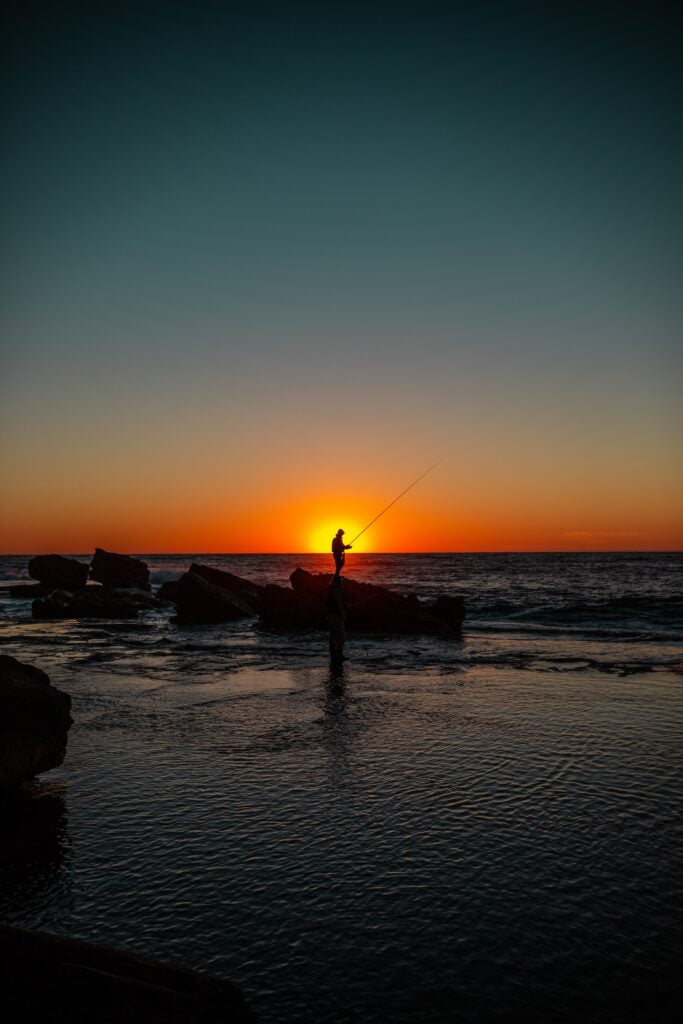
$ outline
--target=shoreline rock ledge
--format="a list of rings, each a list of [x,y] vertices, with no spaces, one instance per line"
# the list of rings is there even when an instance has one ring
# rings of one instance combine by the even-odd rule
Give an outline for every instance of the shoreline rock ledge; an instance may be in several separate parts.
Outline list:
[[[70,695],[52,686],[46,673],[34,666],[23,663],[8,655],[0,655],[0,790],[13,786],[62,764],[66,751],[68,731],[72,724]]]

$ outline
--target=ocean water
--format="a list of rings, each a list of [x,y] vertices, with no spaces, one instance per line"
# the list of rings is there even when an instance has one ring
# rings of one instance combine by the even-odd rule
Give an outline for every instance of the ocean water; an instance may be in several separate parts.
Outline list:
[[[360,555],[348,559],[347,573],[427,597],[443,592],[464,594],[468,611],[461,639],[350,636],[344,671],[330,673],[324,633],[269,633],[253,622],[179,629],[164,611],[147,612],[136,622],[32,622],[28,601],[8,599],[5,584],[25,577],[26,557],[0,559],[0,640],[3,652],[39,665],[73,697],[74,724],[64,765],[29,786],[6,813],[0,864],[0,917],[201,967],[240,984],[265,1024],[288,1022],[613,1021],[674,1020],[683,954],[683,872],[681,702],[683,691],[683,556],[674,554]],[[312,556],[146,556],[156,583],[176,576],[195,559],[262,581],[285,582],[293,568],[327,569],[327,558]]]

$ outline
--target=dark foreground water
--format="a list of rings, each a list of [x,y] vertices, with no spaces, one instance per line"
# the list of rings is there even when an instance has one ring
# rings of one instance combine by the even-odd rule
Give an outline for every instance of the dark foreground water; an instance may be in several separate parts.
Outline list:
[[[32,623],[29,602],[1,600],[1,650],[42,666],[73,698],[75,720],[64,765],[35,784],[6,816],[0,882],[0,917],[100,941],[221,973],[241,985],[265,1024],[284,1022],[616,1021],[674,1020],[683,947],[683,872],[681,702],[683,686],[681,557],[669,555],[360,556],[347,571],[422,594],[462,592],[468,601],[463,640],[352,638],[343,674],[329,674],[324,636],[267,634],[252,623],[178,630],[163,611],[148,613],[136,623]],[[295,564],[316,568],[311,557],[204,557],[254,579],[284,581]],[[158,580],[177,572],[191,559],[148,557]],[[26,559],[3,559],[4,579],[21,575]]]

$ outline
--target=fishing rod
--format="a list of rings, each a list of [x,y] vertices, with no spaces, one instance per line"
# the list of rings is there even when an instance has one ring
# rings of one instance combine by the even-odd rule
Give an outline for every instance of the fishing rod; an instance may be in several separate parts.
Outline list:
[[[351,541],[351,545],[367,530],[402,497],[426,476],[430,472],[443,462],[443,459],[440,459],[427,469],[404,490],[366,525]]]

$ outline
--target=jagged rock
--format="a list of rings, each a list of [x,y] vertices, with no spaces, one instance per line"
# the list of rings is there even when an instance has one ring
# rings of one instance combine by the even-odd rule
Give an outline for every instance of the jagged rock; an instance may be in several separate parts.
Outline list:
[[[257,608],[260,618],[264,625],[273,627],[306,628],[322,626],[326,620],[324,601],[321,596],[301,590],[297,591],[275,585],[267,585],[262,590],[257,602]]]
[[[449,596],[443,595],[423,606],[425,611],[443,621],[451,628],[456,631],[459,631],[463,623],[465,616],[465,605],[464,598],[457,596]]]
[[[61,764],[65,755],[68,731],[72,723],[70,714],[71,700],[69,695],[52,686],[47,675],[35,666],[25,664],[7,655],[0,655],[0,787],[12,786]]]
[[[54,590],[48,596],[34,600],[32,604],[32,615],[34,619],[55,619],[69,617],[67,613],[68,607],[73,599],[73,594],[67,591],[61,590]]]
[[[159,586],[156,592],[156,597],[160,600],[174,603],[178,586],[178,580],[171,580],[163,583]]]
[[[401,596],[388,592],[374,594],[348,606],[346,625],[348,629],[364,632],[407,633],[438,635],[448,635],[451,631],[444,621],[428,613],[422,611],[418,603],[416,607],[414,602]]]
[[[200,576],[209,582],[243,598],[249,603],[253,603],[258,597],[263,587],[245,578],[240,577],[231,573],[198,563],[192,563],[188,571]]]
[[[217,623],[256,615],[253,607],[241,597],[209,582],[201,576],[188,571],[178,581],[175,600],[177,611],[176,622],[180,624],[200,624]]]
[[[88,566],[77,560],[54,554],[36,556],[29,561],[28,568],[29,575],[35,579],[54,588],[76,591],[85,586],[88,576]]]
[[[90,566],[90,578],[98,582],[114,587],[129,587],[144,590],[149,590],[149,570],[145,562],[130,556],[109,552],[97,547]]]
[[[74,596],[66,591],[55,591],[47,597],[34,600],[32,607],[32,614],[35,619],[84,618],[128,619],[137,617],[140,605],[138,600],[127,592],[122,593],[108,587],[88,586]],[[145,594],[146,599],[150,595]]]
[[[2,924],[0,928],[0,982],[7,1019],[78,1024],[183,1024],[254,1024],[256,1017],[249,1009],[240,990],[229,982],[171,964],[151,960],[107,947]]]
[[[8,592],[12,597],[21,598],[35,598],[49,594],[54,588],[49,584],[39,583],[33,584],[20,584],[14,585],[8,588]]]
[[[464,600],[459,597],[440,597],[430,604],[421,604],[416,595],[401,595],[377,585],[359,582],[343,576],[343,595],[347,610],[346,626],[350,630],[445,635],[459,632],[464,616]],[[309,600],[308,617],[313,622],[316,602],[320,615],[324,620],[324,598],[333,574],[311,574],[298,567],[290,577],[293,592]],[[288,625],[287,621],[276,622],[280,614],[286,619],[291,607],[296,608],[296,602],[282,596],[279,606],[275,601],[268,609],[268,624]]]

